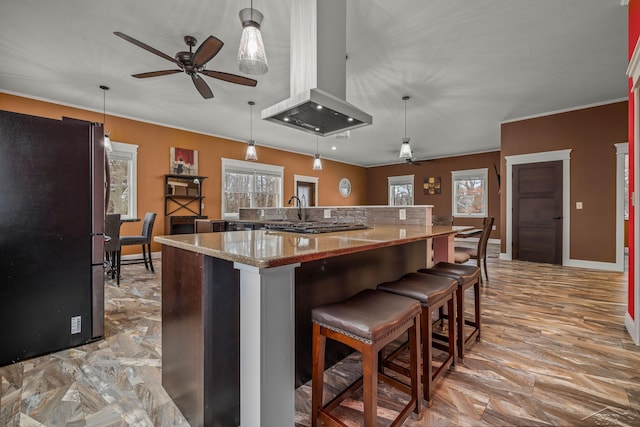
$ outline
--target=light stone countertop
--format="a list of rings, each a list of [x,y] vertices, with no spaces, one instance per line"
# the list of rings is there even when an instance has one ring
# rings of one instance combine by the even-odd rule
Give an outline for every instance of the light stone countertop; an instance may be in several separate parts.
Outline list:
[[[423,240],[434,237],[447,236],[473,227],[467,226],[380,225],[376,225],[369,229],[316,234],[306,234],[269,230],[253,230],[211,233],[187,234],[154,237],[154,241],[169,246],[221,259],[240,263],[260,268],[267,268],[326,258],[384,247],[398,245]]]

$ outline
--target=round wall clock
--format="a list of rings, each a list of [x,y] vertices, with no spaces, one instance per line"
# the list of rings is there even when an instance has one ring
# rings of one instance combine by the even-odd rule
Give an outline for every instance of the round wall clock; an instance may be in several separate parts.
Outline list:
[[[347,197],[350,195],[351,189],[351,184],[349,179],[347,178],[342,178],[339,183],[339,189],[340,193],[343,197]]]

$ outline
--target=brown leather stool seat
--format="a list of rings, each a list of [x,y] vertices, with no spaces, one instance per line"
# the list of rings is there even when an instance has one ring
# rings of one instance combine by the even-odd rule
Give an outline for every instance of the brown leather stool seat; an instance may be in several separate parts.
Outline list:
[[[420,356],[420,347],[418,343],[420,331],[420,304],[416,300],[384,292],[369,289],[361,292],[343,302],[318,307],[312,310],[313,332],[312,412],[312,427],[317,426],[320,418],[327,425],[345,425],[330,412],[362,385],[363,389],[364,417],[364,427],[372,427],[377,425],[377,387],[378,379],[411,395],[408,403],[390,426],[400,426],[412,411],[419,416],[421,409],[420,389],[421,385],[418,375]],[[323,406],[323,381],[326,338],[344,343],[362,354],[363,375],[327,404]],[[385,346],[402,335],[405,331],[409,331],[410,363],[411,388],[377,370],[381,365],[378,363],[379,353]]]
[[[433,320],[432,311],[447,305],[447,313],[456,313],[456,291],[458,287],[458,281],[450,277],[418,273],[408,273],[399,280],[378,285],[377,289],[415,299],[421,303],[422,310],[421,317],[422,341],[422,377],[424,398],[428,406],[431,406],[434,383],[445,374],[449,368],[455,364],[456,348],[455,316],[451,316],[448,326],[447,346],[443,348],[432,340],[433,332],[432,328]],[[392,362],[406,347],[406,343],[384,359],[383,365],[402,374],[407,375],[406,369]],[[433,372],[433,356],[432,347],[440,348],[447,351],[447,356],[438,369]]]
[[[456,293],[457,301],[457,339],[458,357],[462,363],[464,360],[464,356],[465,346],[471,343],[474,337],[478,342],[481,337],[481,303],[480,290],[481,270],[478,266],[463,265],[445,262],[440,262],[430,268],[417,270],[420,273],[424,273],[449,277],[458,280],[458,288]],[[465,319],[465,291],[472,286],[474,287],[474,321]],[[473,326],[473,331],[467,336],[465,336],[465,325]],[[439,314],[443,317],[442,309]]]

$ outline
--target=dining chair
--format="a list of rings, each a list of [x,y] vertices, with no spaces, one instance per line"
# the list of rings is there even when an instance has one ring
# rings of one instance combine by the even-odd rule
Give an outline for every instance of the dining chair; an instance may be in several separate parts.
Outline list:
[[[455,247],[454,252],[456,256],[463,256],[463,254],[467,254],[470,258],[468,258],[477,260],[477,266],[481,268],[484,267],[485,276],[487,281],[489,280],[486,260],[487,256],[487,245],[490,233],[491,233],[495,218],[493,217],[485,217],[483,224],[483,230],[479,238],[477,248],[459,247]]]
[[[213,224],[211,220],[207,219],[195,219],[194,222],[194,229],[195,233],[210,233],[214,231],[213,228]]]
[[[107,214],[105,217],[105,228],[104,235],[109,239],[105,239],[104,251],[108,266],[107,273],[112,279],[116,279],[117,286],[120,287],[120,272],[121,250],[120,236],[121,214]]]
[[[151,250],[151,241],[153,228],[156,216],[156,213],[148,212],[145,215],[142,227],[141,235],[131,236],[122,236],[120,239],[120,246],[141,245],[142,247],[142,259],[128,260],[122,264],[131,264],[144,263],[146,269],[154,272],[154,268],[152,263]]]
[[[435,225],[453,226],[454,217],[452,216],[445,216],[433,215],[432,218],[432,224]]]

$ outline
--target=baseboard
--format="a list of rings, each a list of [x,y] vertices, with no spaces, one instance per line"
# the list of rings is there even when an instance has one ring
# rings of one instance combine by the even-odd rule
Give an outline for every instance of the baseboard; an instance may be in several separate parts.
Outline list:
[[[564,266],[601,270],[621,272],[624,270],[624,266],[621,266],[616,263],[612,263],[592,261],[585,260],[569,259],[567,263],[563,264]]]
[[[509,254],[500,252],[502,253],[499,254],[499,259],[504,260],[512,260],[511,256],[509,256]]]
[[[631,338],[636,345],[640,347],[640,331],[637,326],[636,322],[632,319],[628,311],[625,315],[625,325],[628,332]]]

